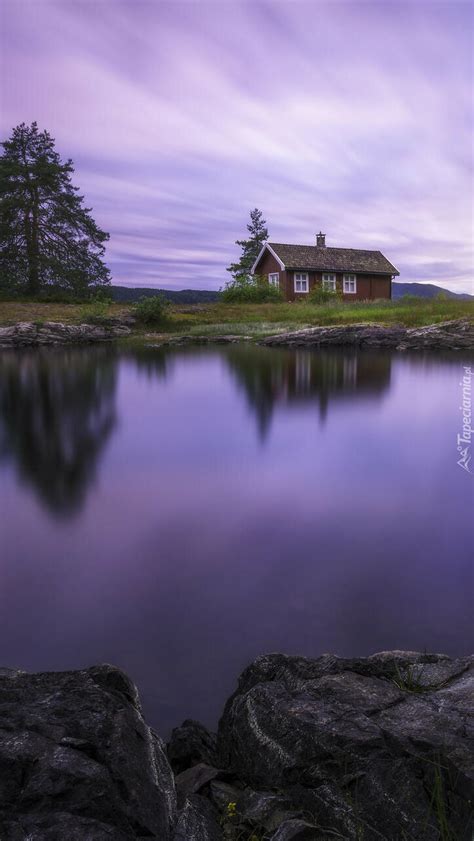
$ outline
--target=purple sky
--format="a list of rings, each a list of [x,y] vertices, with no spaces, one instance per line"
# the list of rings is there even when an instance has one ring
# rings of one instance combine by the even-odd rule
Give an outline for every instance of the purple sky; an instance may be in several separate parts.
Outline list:
[[[1,0],[2,48],[1,134],[6,137],[16,123],[35,120],[54,135],[60,155],[75,160],[75,179],[100,225],[111,234],[106,256],[116,283],[216,289],[230,278],[224,267],[239,254],[232,241],[244,234],[250,208],[262,208],[273,240],[313,244],[315,230],[326,231],[328,245],[380,249],[400,269],[402,281],[431,281],[457,291],[472,292],[472,7],[470,2],[338,2],[142,2],[138,0]]]

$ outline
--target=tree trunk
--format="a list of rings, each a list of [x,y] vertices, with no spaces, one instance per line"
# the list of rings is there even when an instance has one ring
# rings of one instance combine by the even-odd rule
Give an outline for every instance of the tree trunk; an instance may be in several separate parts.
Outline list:
[[[38,228],[39,202],[38,189],[33,184],[30,176],[26,148],[24,143],[21,150],[21,155],[24,166],[25,179],[27,191],[30,198],[26,208],[24,220],[27,263],[28,261],[28,273],[27,290],[30,295],[36,295],[39,291],[39,233]]]
[[[38,220],[38,196],[34,190],[29,242],[27,250],[28,264],[28,294],[33,295],[38,294],[40,288],[39,275],[39,243]]]

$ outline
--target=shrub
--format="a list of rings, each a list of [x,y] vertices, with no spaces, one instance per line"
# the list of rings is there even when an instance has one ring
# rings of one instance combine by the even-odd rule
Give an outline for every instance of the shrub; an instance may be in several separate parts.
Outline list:
[[[248,303],[283,302],[283,297],[281,291],[276,287],[270,284],[266,278],[259,276],[243,276],[228,283],[221,292],[221,300],[226,303]]]
[[[310,292],[307,299],[309,303],[319,305],[331,303],[336,303],[342,300],[342,293],[338,290],[333,291],[317,284]]]
[[[90,301],[100,303],[113,304],[113,297],[111,291],[108,287],[101,287],[94,290],[92,290],[90,296]]]
[[[138,321],[144,324],[159,324],[166,320],[167,310],[169,306],[169,302],[165,299],[163,295],[156,295],[152,296],[142,296],[138,302],[134,306],[134,314]]]
[[[114,302],[108,289],[99,289],[91,293],[86,305],[82,307],[80,312],[81,318],[84,322],[101,323],[107,321],[110,305]]]

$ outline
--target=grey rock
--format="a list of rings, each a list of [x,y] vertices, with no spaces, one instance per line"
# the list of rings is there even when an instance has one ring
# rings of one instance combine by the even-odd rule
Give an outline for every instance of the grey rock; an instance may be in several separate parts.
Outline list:
[[[419,328],[414,328],[407,330],[406,335],[397,349],[404,350],[409,349],[442,348],[455,350],[470,349],[474,348],[474,324],[468,320],[458,320],[434,324]]]
[[[17,347],[102,342],[130,335],[130,327],[122,323],[110,326],[95,324],[68,325],[56,322],[21,322],[13,326],[7,327],[0,327],[0,347]]]
[[[94,324],[106,327],[121,327],[119,326],[134,327],[137,323],[137,319],[132,315],[127,313],[122,315],[112,316],[89,316],[87,324]]]
[[[272,832],[282,823],[290,819],[298,818],[298,808],[294,806],[291,797],[280,795],[270,792],[263,792],[247,791],[238,802],[239,811],[246,822],[255,827],[264,828],[266,832]]]
[[[297,347],[304,346],[319,347],[333,345],[344,345],[395,348],[406,336],[406,329],[402,326],[388,326],[380,324],[372,324],[358,323],[354,324],[307,328],[300,330],[283,333],[268,337],[260,342],[264,345]]]
[[[242,788],[219,779],[220,780],[215,779],[210,784],[210,798],[220,813],[225,813],[226,810],[229,803],[233,802],[237,803],[239,810],[241,806],[241,799],[243,795],[243,790]]]
[[[474,349],[474,324],[467,319],[459,319],[418,328],[406,328],[401,325],[391,325],[359,323],[355,324],[307,328],[300,330],[277,334],[264,339],[260,343],[267,346],[310,347],[320,347],[332,345],[349,345],[361,347],[392,348],[400,350],[415,349],[443,349],[451,350]]]
[[[203,763],[190,767],[175,777],[176,790],[179,804],[184,801],[187,796],[198,792],[212,780],[218,776],[220,772],[219,769],[214,768]]]
[[[16,672],[0,676],[0,837],[6,841],[46,839],[81,839],[95,841],[112,838],[118,841],[143,837],[170,839],[175,818],[175,794],[172,773],[167,761],[163,744],[143,721],[135,687],[125,674],[112,666],[101,666],[74,672],[31,674]]]
[[[207,336],[191,335],[187,334],[182,336],[175,336],[153,343],[152,347],[168,347],[188,345],[229,344],[233,344],[249,340],[253,337],[249,336],[228,334],[222,335],[211,335]]]
[[[100,821],[92,820],[67,813],[57,812],[53,826],[48,816],[40,815],[36,816],[33,825],[29,820],[22,824],[11,824],[7,834],[1,836],[2,841],[125,841],[136,840],[137,836],[102,823]]]
[[[244,671],[220,721],[217,748],[214,735],[195,722],[187,721],[174,733],[175,761],[188,766],[176,776],[176,787],[162,740],[143,721],[136,687],[124,673],[111,666],[99,666],[75,672],[28,674],[19,670],[0,669],[0,838],[4,841],[127,841],[152,837],[160,841],[231,841],[254,836],[272,841],[360,841],[441,841],[471,841],[474,794],[474,728],[473,723],[474,657],[453,659],[441,654],[389,651],[362,658],[345,659],[326,654],[316,659],[275,654],[260,657]],[[214,765],[202,761],[202,753],[212,756]],[[236,803],[235,814],[229,813],[229,803]],[[179,792],[177,811],[175,789]]]
[[[256,789],[278,789],[291,796],[294,808],[305,806],[297,793],[312,792],[312,800],[305,799],[316,824],[343,830],[345,837],[356,839],[360,826],[364,831],[364,839],[417,839],[436,841],[440,838],[435,809],[444,809],[456,841],[470,841],[474,795],[474,725],[473,720],[474,658],[451,660],[445,656],[394,652],[363,659],[346,660],[327,655],[315,660],[274,655],[259,658],[242,674],[237,691],[228,702],[219,726],[218,739],[222,762],[240,781]]]
[[[217,755],[216,751],[217,739],[215,734],[198,722],[188,718],[178,727],[173,729],[170,740],[167,746],[168,759],[175,774],[179,774],[186,769],[202,762],[212,766],[217,766]]]
[[[270,841],[321,841],[323,837],[318,831],[316,827],[302,820],[288,820],[281,824],[274,834],[271,837]]]
[[[224,836],[218,821],[218,817],[213,807],[206,799],[196,795],[192,795],[187,799],[183,808],[180,813],[173,838],[173,841],[223,841]]]

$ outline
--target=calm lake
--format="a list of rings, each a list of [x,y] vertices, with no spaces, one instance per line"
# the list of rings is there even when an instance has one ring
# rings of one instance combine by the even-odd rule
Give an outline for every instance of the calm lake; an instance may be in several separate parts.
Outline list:
[[[111,347],[0,353],[0,481],[1,511],[0,664],[30,670],[63,670],[109,661],[125,669],[139,686],[147,719],[164,735],[188,716],[213,726],[242,668],[261,652],[278,651],[316,656],[328,652],[349,656],[396,648],[467,654],[474,650],[472,511],[474,478],[457,465],[456,435],[461,431],[460,403],[463,356],[389,354],[381,351],[293,351],[240,346],[121,352]]]

